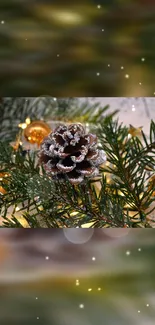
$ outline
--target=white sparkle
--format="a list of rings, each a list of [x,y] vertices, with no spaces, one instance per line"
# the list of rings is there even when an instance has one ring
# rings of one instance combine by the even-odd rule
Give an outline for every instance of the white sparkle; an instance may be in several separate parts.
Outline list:
[[[104,32],[104,29],[102,29],[102,32]]]
[[[132,105],[132,111],[135,111],[136,110],[134,105]]]
[[[2,24],[6,23],[2,20],[1,23]]]
[[[95,261],[97,259],[94,257],[92,257],[92,261]]]
[[[17,206],[16,208],[15,208],[16,213],[17,212],[21,209]]]
[[[78,278],[76,281],[76,286],[80,286],[78,285],[80,284]]]
[[[141,58],[141,61],[144,62],[145,60],[145,58]]]
[[[49,260],[49,256],[46,256],[45,259],[48,260]]]
[[[140,310],[138,310],[138,313],[140,313]]]
[[[147,307],[149,307],[149,304],[146,304]]]
[[[84,308],[84,304],[80,304],[79,307],[79,308],[83,309]]]
[[[101,291],[101,288],[99,286],[98,291]]]
[[[98,72],[95,74],[98,76],[101,74]]]
[[[101,9],[101,5],[97,5],[97,8],[100,9]]]
[[[92,291],[92,288],[89,288],[88,290],[89,292]]]
[[[36,297],[36,300],[38,300],[38,297]]]
[[[53,98],[54,101],[58,100],[56,99],[58,98]]]
[[[155,91],[154,94],[155,96]]]
[[[124,68],[122,65],[121,67],[122,71]]]
[[[141,81],[139,84],[140,85],[142,85]]]
[[[129,77],[128,73],[127,75],[126,73],[125,78],[128,79]]]
[[[108,64],[108,67],[110,67],[110,64]]]
[[[126,255],[128,256],[132,253],[130,251],[126,251]]]
[[[37,320],[39,320],[39,317],[37,317]]]
[[[138,251],[141,251],[141,248],[138,248]]]
[[[61,55],[57,54],[57,58],[58,57]]]

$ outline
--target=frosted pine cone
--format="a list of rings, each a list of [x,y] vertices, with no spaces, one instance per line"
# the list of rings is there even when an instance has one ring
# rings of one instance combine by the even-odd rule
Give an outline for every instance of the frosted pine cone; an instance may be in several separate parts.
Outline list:
[[[106,161],[105,151],[97,149],[97,136],[92,134],[85,134],[85,130],[81,124],[72,124],[68,126],[64,125],[59,126],[47,137],[46,137],[41,145],[40,155],[40,161],[44,166],[47,172],[52,175],[58,179],[63,179],[67,176],[68,180],[73,184],[78,184],[82,182],[85,177],[97,176],[99,172],[98,168],[102,163]]]

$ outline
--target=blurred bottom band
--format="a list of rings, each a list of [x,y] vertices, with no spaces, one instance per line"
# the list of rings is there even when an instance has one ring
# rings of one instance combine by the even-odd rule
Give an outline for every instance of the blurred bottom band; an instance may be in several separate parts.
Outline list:
[[[0,229],[0,324],[15,324],[68,325],[99,325],[104,324],[109,325],[113,324],[120,325],[154,325],[155,313],[155,285],[154,266],[155,238],[153,229],[132,229],[128,231],[121,229],[94,229],[92,233],[89,229],[68,229],[67,233],[62,229]]]

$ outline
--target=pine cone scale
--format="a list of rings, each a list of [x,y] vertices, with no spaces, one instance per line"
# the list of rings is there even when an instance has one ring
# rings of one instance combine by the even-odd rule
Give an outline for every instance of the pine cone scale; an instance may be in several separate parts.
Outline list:
[[[93,150],[92,151],[90,150],[89,149],[87,156],[86,154],[86,158],[89,162],[89,160],[96,160],[99,156],[99,150],[95,150],[97,151]]]
[[[73,161],[70,159],[72,158],[64,158],[66,159],[62,160],[56,165],[59,170],[63,172],[63,171],[67,173],[73,170],[76,166],[75,162],[74,164]]]

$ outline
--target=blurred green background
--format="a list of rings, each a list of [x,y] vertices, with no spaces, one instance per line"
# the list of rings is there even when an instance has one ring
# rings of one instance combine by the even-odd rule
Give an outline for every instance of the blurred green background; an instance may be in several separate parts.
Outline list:
[[[155,92],[155,76],[154,72],[155,64],[154,56],[155,48],[155,0],[80,0],[76,1],[58,0],[26,0],[0,0],[0,37],[1,41],[0,54],[0,93],[4,96],[28,96],[49,95],[62,97],[77,96],[153,96]]]
[[[123,229],[120,230],[120,237],[116,238],[108,233],[116,229],[104,230],[94,230],[94,234],[90,240],[85,244],[72,244],[66,241],[64,236],[63,229],[37,230],[22,230],[11,229],[7,230],[12,235],[5,240],[10,248],[10,258],[5,246],[5,254],[0,253],[0,325],[33,325],[37,324],[46,325],[129,325],[154,325],[155,315],[155,238],[153,229],[132,229],[122,237],[121,236]],[[37,276],[37,272],[42,269],[42,275]],[[1,239],[5,230],[1,229]],[[96,260],[92,261],[92,256],[96,256]],[[49,260],[44,259],[48,253]],[[77,232],[82,231],[77,228]],[[21,274],[25,274],[22,278]],[[49,273],[46,272],[48,268]]]

